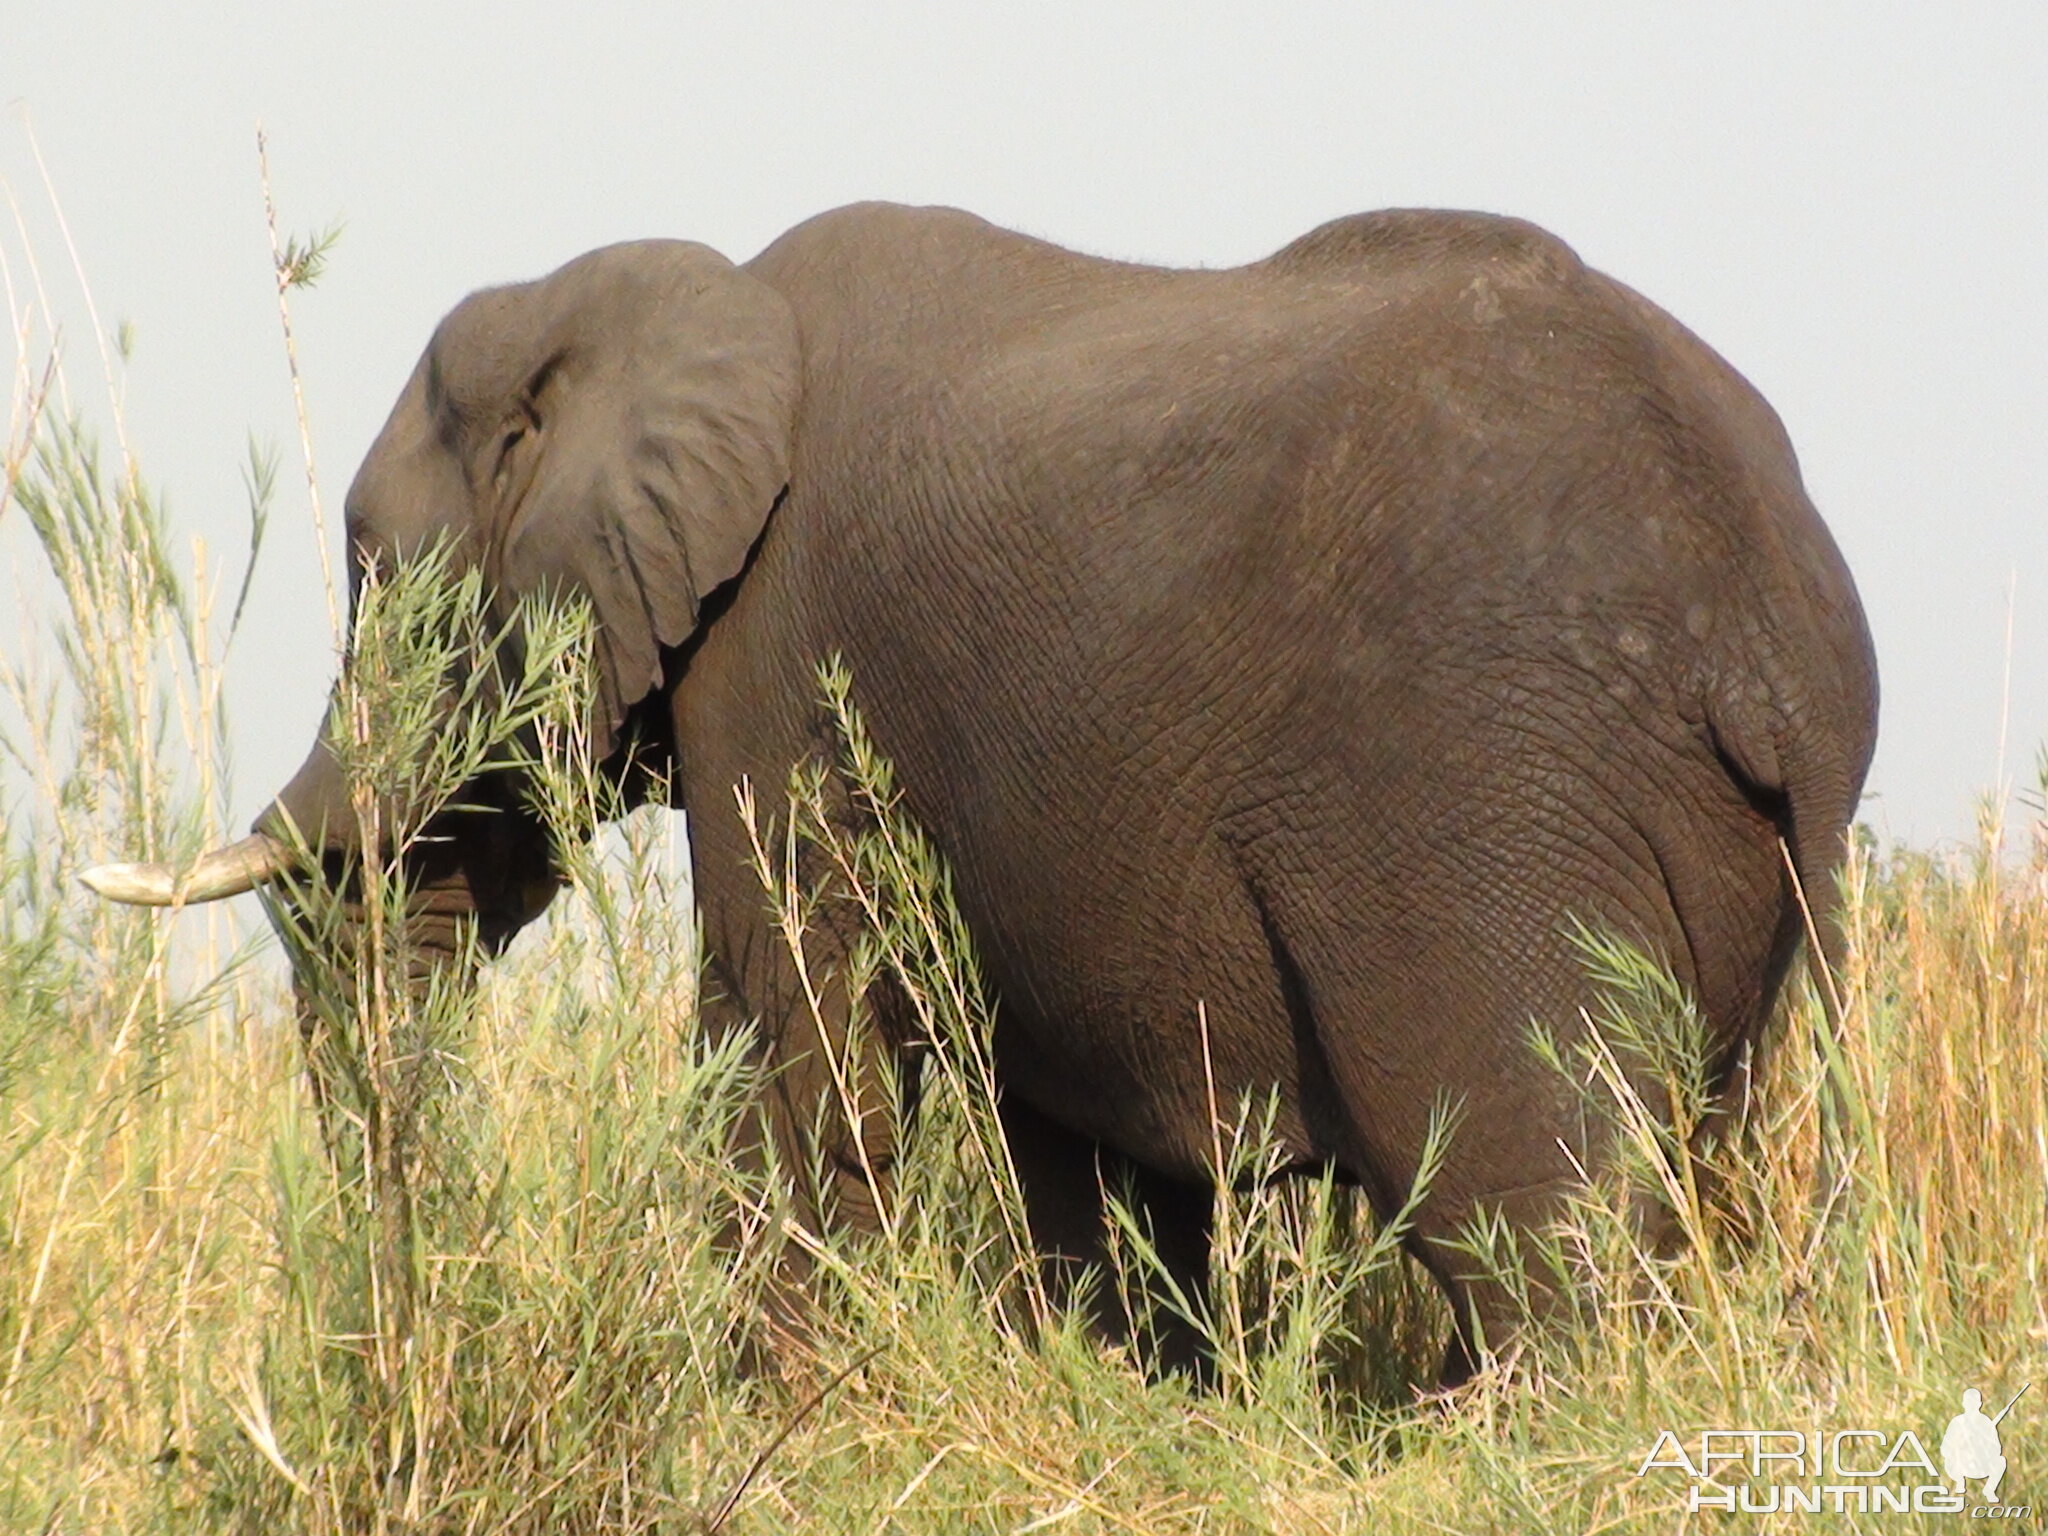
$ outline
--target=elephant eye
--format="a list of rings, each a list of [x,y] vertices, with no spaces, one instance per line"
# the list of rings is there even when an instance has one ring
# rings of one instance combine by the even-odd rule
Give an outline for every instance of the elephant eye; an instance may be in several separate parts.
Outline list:
[[[543,422],[538,403],[564,361],[566,353],[557,350],[544,359],[517,394],[515,407],[509,412],[499,435],[492,475],[493,484],[502,496],[513,466],[515,450],[524,439],[542,434]]]
[[[519,413],[505,426],[499,438],[492,475],[495,483],[502,487],[511,468],[515,450],[528,436],[539,432],[540,422],[531,401],[522,401]]]
[[[502,436],[498,445],[493,472],[493,481],[502,487],[510,466],[511,456],[518,443],[526,436],[526,427],[521,424],[508,429]]]

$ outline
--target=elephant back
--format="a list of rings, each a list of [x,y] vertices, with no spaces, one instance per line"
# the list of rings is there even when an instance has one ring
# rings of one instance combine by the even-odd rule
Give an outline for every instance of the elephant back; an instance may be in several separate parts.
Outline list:
[[[1274,274],[1308,276],[1357,271],[1470,267],[1505,280],[1570,282],[1586,270],[1571,247],[1544,229],[1521,219],[1470,211],[1415,209],[1391,209],[1346,216],[1328,222],[1293,241],[1256,266]]]

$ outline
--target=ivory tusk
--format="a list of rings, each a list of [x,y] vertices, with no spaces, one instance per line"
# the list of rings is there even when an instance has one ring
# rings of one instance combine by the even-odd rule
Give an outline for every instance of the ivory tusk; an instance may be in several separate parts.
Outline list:
[[[82,872],[79,877],[86,886],[107,899],[127,904],[151,906],[191,905],[219,900],[252,890],[291,867],[293,860],[285,844],[259,832],[228,846],[203,853],[183,875],[165,863],[119,863],[99,865]]]

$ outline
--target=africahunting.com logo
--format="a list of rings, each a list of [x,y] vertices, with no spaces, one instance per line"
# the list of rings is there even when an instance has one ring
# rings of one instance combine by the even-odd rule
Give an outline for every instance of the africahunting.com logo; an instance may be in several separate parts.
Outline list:
[[[2000,1426],[2030,1387],[2028,1382],[1995,1415],[1984,1412],[1981,1392],[1972,1387],[1961,1394],[1961,1411],[1948,1421],[1932,1457],[1916,1433],[1857,1428],[1812,1430],[1708,1429],[1688,1442],[1669,1429],[1663,1430],[1635,1473],[1639,1477],[1674,1471],[1691,1479],[1688,1508],[1747,1513],[1874,1513],[1965,1514],[1973,1518],[2027,1518],[2033,1514],[2029,1504],[2011,1502],[2004,1490],[2009,1461]]]

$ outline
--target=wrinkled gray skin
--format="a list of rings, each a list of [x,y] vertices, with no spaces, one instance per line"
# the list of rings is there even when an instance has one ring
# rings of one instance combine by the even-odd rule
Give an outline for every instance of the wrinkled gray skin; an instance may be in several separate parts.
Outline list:
[[[1830,936],[1833,876],[1873,745],[1877,683],[1859,600],[1773,412],[1732,369],[1668,317],[1527,223],[1463,213],[1391,212],[1337,220],[1248,268],[1174,272],[1075,255],[951,210],[859,205],[811,219],[740,268],[698,245],[653,241],[594,251],[538,282],[477,293],[444,320],[351,489],[350,558],[398,558],[436,533],[458,536],[502,601],[550,582],[587,593],[600,620],[608,751],[675,771],[712,966],[711,1027],[761,1020],[778,1079],[757,1131],[800,1153],[823,1076],[747,859],[732,786],[775,786],[820,739],[813,664],[843,652],[874,735],[951,868],[1000,1006],[997,1069],[1040,1244],[1070,1258],[1100,1253],[1099,1173],[1129,1170],[1185,1274],[1205,1264],[1209,1128],[1200,1007],[1221,1102],[1278,1088],[1280,1134],[1301,1170],[1333,1167],[1385,1209],[1413,1177],[1432,1103],[1447,1092],[1466,1114],[1411,1244],[1473,1326],[1501,1342],[1504,1299],[1462,1279],[1442,1240],[1482,1206],[1526,1229],[1552,1213],[1584,1134],[1563,1090],[1527,1053],[1532,1018],[1570,1034],[1590,986],[1567,932],[1575,920],[1628,935],[1668,961],[1710,1021],[1729,1098],[1803,932],[1778,842],[1783,837]],[[545,906],[555,882],[530,817],[458,816],[422,880],[430,958],[471,921],[492,952]],[[319,750],[258,827],[350,825]],[[865,1195],[852,1176],[805,1197],[859,1221]]]

